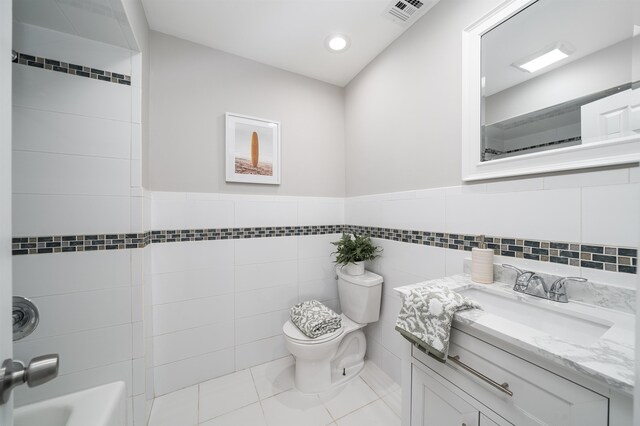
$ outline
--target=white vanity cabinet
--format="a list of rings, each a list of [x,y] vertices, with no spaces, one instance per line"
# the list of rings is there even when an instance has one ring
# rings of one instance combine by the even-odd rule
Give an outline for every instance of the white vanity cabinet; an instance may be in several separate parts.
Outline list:
[[[563,426],[612,426],[625,423],[609,423],[609,397],[578,384],[459,330],[453,330],[449,352],[450,356],[458,355],[459,361],[476,371],[474,373],[451,361],[442,364],[413,346],[411,360],[411,426],[458,426],[515,425],[519,426],[540,425]],[[488,383],[493,379],[495,387]]]

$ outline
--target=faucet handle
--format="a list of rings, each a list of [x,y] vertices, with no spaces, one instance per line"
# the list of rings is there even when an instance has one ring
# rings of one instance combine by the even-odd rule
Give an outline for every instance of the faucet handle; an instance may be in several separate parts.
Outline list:
[[[531,279],[534,275],[534,272],[530,271],[524,271],[512,265],[506,264],[502,264],[503,267],[514,270],[517,274],[516,280],[514,286],[514,291],[518,291],[522,292],[527,288]]]
[[[566,282],[570,281],[583,282],[589,281],[587,279],[579,277],[565,277],[557,280],[552,284],[549,290],[549,299],[560,302],[564,303],[568,302],[566,291]]]

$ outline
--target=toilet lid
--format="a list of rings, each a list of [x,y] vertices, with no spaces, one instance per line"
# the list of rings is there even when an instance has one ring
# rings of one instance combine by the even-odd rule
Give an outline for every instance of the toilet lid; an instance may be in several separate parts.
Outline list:
[[[300,344],[317,344],[327,342],[334,339],[342,334],[344,330],[344,326],[342,326],[337,330],[333,332],[320,336],[316,338],[312,338],[307,336],[299,330],[295,324],[294,324],[289,320],[283,325],[283,331],[286,336],[293,341]]]

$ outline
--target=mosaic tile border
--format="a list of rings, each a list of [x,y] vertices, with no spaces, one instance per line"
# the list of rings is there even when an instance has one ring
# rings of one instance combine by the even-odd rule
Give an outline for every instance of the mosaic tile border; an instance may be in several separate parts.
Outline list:
[[[473,247],[478,247],[483,243],[497,255],[596,269],[612,272],[628,273],[635,274],[637,270],[638,249],[632,248],[564,242],[547,241],[480,235],[471,235],[410,230],[403,230],[386,228],[345,225],[345,231],[368,235],[372,237],[457,250],[471,251]]]
[[[20,64],[63,73],[113,83],[130,86],[131,84],[131,77],[127,75],[86,66],[69,63],[54,59],[39,57],[18,52],[18,57],[11,62]]]
[[[634,248],[535,240],[493,236],[449,233],[351,225],[319,225],[317,226],[286,226],[231,228],[211,228],[149,231],[142,233],[77,235],[61,236],[24,237],[13,238],[13,255],[20,255],[88,251],[143,248],[149,244],[176,242],[278,237],[331,234],[345,232],[353,232],[383,239],[455,250],[471,251],[472,247],[479,247],[483,244],[494,250],[496,255],[596,269],[612,272],[636,274],[638,250]]]

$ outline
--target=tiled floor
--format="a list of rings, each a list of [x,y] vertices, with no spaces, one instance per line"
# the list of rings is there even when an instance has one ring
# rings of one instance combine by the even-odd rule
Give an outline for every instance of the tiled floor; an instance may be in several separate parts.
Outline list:
[[[317,395],[304,395],[293,389],[293,374],[294,362],[292,357],[285,357],[275,361],[215,379],[156,398],[153,405],[149,426],[333,426],[400,426],[401,388],[374,364],[367,361],[360,377],[333,391]]]

